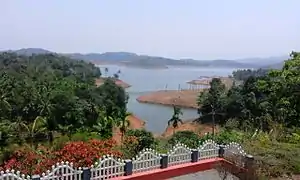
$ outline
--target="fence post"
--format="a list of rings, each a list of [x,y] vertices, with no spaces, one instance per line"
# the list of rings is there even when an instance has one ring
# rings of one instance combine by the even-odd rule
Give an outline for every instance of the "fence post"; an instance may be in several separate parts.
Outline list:
[[[245,158],[245,167],[247,171],[246,179],[249,180],[250,180],[254,179],[255,174],[254,167],[254,157],[251,155],[246,155]]]
[[[31,179],[32,180],[40,180],[40,175],[33,175]]]
[[[219,145],[219,156],[220,158],[224,158],[225,149],[225,145]]]
[[[132,175],[133,171],[133,165],[132,160],[128,160],[130,159],[126,160],[125,161],[125,167],[124,165],[125,176],[127,176]]]
[[[159,168],[163,169],[168,167],[168,155],[166,154],[162,154],[161,156],[161,160],[160,161],[161,167]]]
[[[90,180],[91,178],[91,172],[90,168],[86,167],[84,167],[83,170],[83,180]]]
[[[197,162],[198,162],[199,156],[199,151],[197,149],[193,149],[195,150],[192,150],[191,158],[191,162],[194,162],[192,163]]]

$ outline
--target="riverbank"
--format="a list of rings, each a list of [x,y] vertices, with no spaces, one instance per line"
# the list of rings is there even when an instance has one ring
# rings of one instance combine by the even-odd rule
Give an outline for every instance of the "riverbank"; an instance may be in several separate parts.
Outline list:
[[[112,63],[109,61],[91,61],[91,63],[92,63],[99,66],[113,65],[126,67],[133,68],[145,69],[156,70],[163,69],[161,70],[165,69],[168,69],[168,66],[162,65],[146,64],[142,64],[131,62],[126,62]]]
[[[209,124],[202,124],[195,121],[195,119],[191,119],[189,120],[184,120],[182,124],[180,123],[179,123],[177,128],[174,129],[173,125],[172,127],[172,124],[166,128],[166,130],[162,133],[161,137],[167,138],[172,136],[175,133],[173,132],[186,131],[191,131],[199,135],[199,136],[203,136],[207,133],[211,133],[212,131],[212,126]],[[216,126],[216,132],[220,131],[219,130],[218,126],[217,128]]]
[[[159,91],[152,92],[148,94],[146,94],[141,96],[136,99],[138,102],[143,103],[157,104],[173,106],[174,105],[185,108],[192,108],[196,109],[198,108],[197,101],[199,94],[202,90],[179,90],[181,91],[175,90],[161,90]]]
[[[125,89],[130,87],[132,86],[127,83],[119,79],[114,79],[115,84],[119,86],[124,88]],[[98,78],[96,79],[95,80],[95,84],[98,86],[102,85],[104,82],[106,78]]]

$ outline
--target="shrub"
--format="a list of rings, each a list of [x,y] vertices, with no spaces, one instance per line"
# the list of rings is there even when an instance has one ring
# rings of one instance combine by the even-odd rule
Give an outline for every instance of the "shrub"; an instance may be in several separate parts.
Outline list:
[[[134,155],[138,153],[138,150],[137,152],[136,147],[138,147],[138,138],[134,136],[125,136],[124,141],[123,139],[123,143],[122,152],[124,153],[124,157],[128,159],[132,158]]]
[[[84,131],[80,131],[82,132],[77,132],[71,136],[71,141],[83,141],[85,142],[91,139],[99,139],[99,135],[98,134]]]
[[[143,129],[136,129],[134,130],[128,130],[126,133],[125,138],[128,137],[130,137],[132,141],[133,139],[131,138],[135,137],[134,143],[132,144],[124,143],[124,147],[122,148],[127,148],[128,144],[130,146],[134,145],[135,146],[134,148],[132,147],[134,149],[131,155],[135,155],[139,152],[146,148],[154,148],[157,142],[156,141],[152,133],[147,131]]]
[[[241,132],[233,130],[223,130],[221,131],[213,137],[211,134],[209,134],[200,138],[200,141],[203,142],[206,140],[210,139],[214,139],[215,142],[219,144],[227,144],[231,142],[235,142],[240,143],[244,141],[245,136],[246,135]]]
[[[52,150],[58,150],[64,147],[64,145],[70,141],[70,138],[66,135],[62,135],[54,139],[53,143],[52,144]]]
[[[167,142],[173,146],[177,144],[177,143],[181,143],[186,145],[191,148],[196,148],[198,147],[200,143],[200,139],[198,135],[195,133],[191,131],[178,131],[180,132],[176,132]]]
[[[20,171],[25,174],[40,174],[44,172],[49,169],[58,162],[64,161],[73,162],[75,167],[86,167],[91,165],[102,156],[108,154],[113,155],[116,157],[121,157],[123,153],[121,153],[115,149],[116,145],[116,142],[112,140],[90,140],[86,142],[81,141],[71,142],[66,143],[62,149],[55,151],[43,146],[38,146],[36,150],[34,150],[28,146],[24,146],[15,151],[12,155],[9,160],[5,162],[2,166],[2,170],[9,169],[14,169]]]
[[[27,146],[24,146],[15,151],[8,161],[5,162],[2,168],[3,169],[15,169],[25,174],[36,174],[44,172],[56,163],[51,156],[54,154],[47,149],[47,148],[40,146],[34,151],[31,147]]]
[[[235,142],[239,143],[243,142],[244,138],[245,138],[245,134],[241,132],[234,130],[227,131],[225,130],[223,131],[222,131],[216,135],[216,137],[215,141],[219,144],[227,144],[231,142]]]
[[[242,144],[245,150],[250,154],[254,156],[257,161],[259,171],[261,176],[272,177],[276,177],[285,175],[298,174],[300,173],[300,144],[292,144],[277,142],[273,142],[271,141],[267,142],[263,142],[256,140],[250,140],[246,141]]]
[[[91,165],[98,159],[104,155],[113,155],[116,157],[120,157],[123,155],[120,153],[112,148],[116,146],[116,142],[112,140],[103,140],[105,141],[97,140],[90,140],[86,142],[80,141],[67,143],[60,151],[56,152],[58,162],[62,161],[66,161],[73,162],[76,167],[86,167]]]

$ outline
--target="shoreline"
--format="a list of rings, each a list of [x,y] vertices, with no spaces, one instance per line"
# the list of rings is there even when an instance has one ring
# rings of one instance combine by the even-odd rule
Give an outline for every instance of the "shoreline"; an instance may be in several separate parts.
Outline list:
[[[90,62],[98,66],[113,65],[125,67],[132,68],[144,69],[148,70],[146,69],[153,70],[161,70],[170,69],[166,66],[148,66],[138,65],[132,64],[120,63],[122,62],[118,63],[104,62],[98,62],[92,61]]]
[[[113,79],[116,85],[117,85],[125,89],[129,88],[130,86],[131,88],[131,85],[127,83],[120,79]],[[106,78],[107,77],[99,77],[101,78],[96,78],[95,81],[96,86],[101,86],[104,82]]]
[[[171,106],[175,105],[184,108],[198,109],[199,105],[198,107],[197,101],[199,94],[199,93],[204,90],[179,90],[181,91],[175,90],[158,90],[160,91],[156,91],[148,93],[144,95],[140,96],[136,99],[139,103],[158,104],[162,105]]]
[[[174,105],[175,105],[181,108],[192,109],[197,109],[199,108],[195,106],[183,105],[177,104],[171,103],[173,104],[169,103],[171,104],[159,102],[154,102],[150,100],[149,101],[145,100],[140,100],[137,98],[136,100],[140,103],[150,104],[157,105],[170,106],[170,107]]]
[[[174,129],[175,128],[171,125],[166,127],[166,128],[163,133],[161,133],[160,137],[167,138],[172,137],[174,133],[184,131],[189,131],[193,132],[199,136],[203,136],[207,133],[211,133],[212,129],[211,125],[209,124],[199,123],[195,121],[197,119],[185,119],[187,120],[183,120],[183,123],[178,125],[178,127]],[[216,125],[216,130],[214,131],[218,132],[219,130],[219,129]]]
[[[191,131],[195,133],[200,136],[201,136],[205,135],[205,133],[210,133],[212,128],[210,124],[208,124],[200,123],[196,122],[197,118],[192,118],[194,119],[182,119],[183,123],[178,125],[178,127],[174,130],[173,126],[171,125],[167,125],[164,130],[160,133],[155,133],[151,131],[148,131],[152,133],[155,138],[168,138],[172,136],[173,136],[174,132],[187,131]],[[138,129],[145,129],[145,126],[146,122],[135,115],[133,114],[128,117],[130,124],[128,128],[129,129],[133,130]],[[121,144],[121,137],[122,135],[119,128],[114,126],[113,131],[113,139],[119,144]],[[216,127],[216,132],[220,131],[218,126],[216,126]]]

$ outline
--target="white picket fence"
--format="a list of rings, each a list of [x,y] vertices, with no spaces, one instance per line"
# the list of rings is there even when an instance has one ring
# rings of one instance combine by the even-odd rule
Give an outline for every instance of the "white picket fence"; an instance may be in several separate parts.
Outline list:
[[[19,171],[15,172],[15,170],[6,170],[5,172],[3,171],[0,172],[0,180],[30,180],[30,176],[26,176],[26,175],[20,173]]]
[[[136,158],[133,158],[132,161],[133,168],[133,172],[141,172],[155,169],[159,169],[160,167],[160,162],[161,158],[160,154],[158,154],[155,150],[149,149],[145,149],[136,156]]]
[[[109,155],[105,156],[93,165],[91,167],[91,180],[99,180],[112,178],[125,175],[124,174],[124,168],[125,164],[124,160],[118,159],[116,160],[112,155]]]
[[[64,179],[81,180],[82,178],[82,174],[83,172],[81,167],[80,167],[77,169],[73,167],[73,163],[65,162],[60,162],[62,163],[57,163],[56,166],[52,166],[52,170],[51,171],[49,170],[45,173],[43,173],[40,179],[43,180],[51,180]]]
[[[125,160],[117,159],[111,155],[106,155],[93,165],[90,168],[90,180],[97,180],[108,179],[120,176],[124,176],[125,172]],[[83,169],[79,167],[80,168],[75,168],[72,163],[66,162],[62,162],[52,166],[52,170],[49,170],[45,173],[41,174],[40,180],[83,180]],[[139,153],[136,157],[131,160],[132,166],[132,172],[135,173],[153,170],[161,168],[161,163],[162,155],[158,153],[152,149],[145,149]],[[192,150],[183,144],[177,144],[166,154],[168,158],[168,166],[172,166],[191,162]],[[247,155],[240,145],[236,143],[232,142],[224,146],[224,158],[236,164],[236,165],[244,167],[245,165],[244,160],[246,155]],[[219,152],[220,146],[212,140],[207,140],[201,145],[196,149],[198,154],[198,160],[208,159],[215,158],[219,156]],[[10,170],[0,171],[0,180],[31,180],[32,177],[22,174],[18,171]]]
[[[219,145],[212,140],[208,140],[204,142],[198,149],[198,155],[199,153],[198,158],[199,160],[206,159],[215,158],[219,156]]]
[[[246,153],[243,149],[240,144],[233,142],[230,143],[226,145],[225,146],[224,158],[231,162],[235,163],[236,165],[241,167],[245,167],[245,162],[244,160],[247,154]]]
[[[185,163],[190,162],[191,162],[191,157],[192,151],[186,145],[180,144],[178,144],[174,146],[173,149],[168,152],[168,165],[171,166]]]

